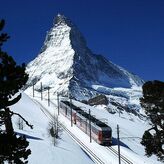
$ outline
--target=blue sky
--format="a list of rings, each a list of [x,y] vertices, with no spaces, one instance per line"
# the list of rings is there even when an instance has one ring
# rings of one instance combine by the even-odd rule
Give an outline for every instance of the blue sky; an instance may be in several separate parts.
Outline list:
[[[19,63],[23,62],[27,63],[37,56],[44,41],[46,33],[52,26],[54,17],[59,13],[63,14],[74,22],[78,27],[86,39],[89,48],[96,54],[101,54],[113,62],[138,75],[145,80],[160,80],[164,81],[164,0],[37,0],[30,0],[26,1],[20,0],[0,0],[0,18],[4,18],[6,21],[6,25],[4,31],[8,33],[11,37],[5,44],[2,49],[6,50]]]

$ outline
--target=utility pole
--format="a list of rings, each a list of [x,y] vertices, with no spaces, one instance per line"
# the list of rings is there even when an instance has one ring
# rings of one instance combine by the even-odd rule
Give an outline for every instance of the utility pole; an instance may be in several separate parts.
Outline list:
[[[119,125],[117,125],[117,136],[118,150],[118,154],[119,164],[121,164],[120,151],[120,144],[119,131]]]
[[[91,112],[89,108],[89,125],[90,137],[90,144],[92,142],[91,133]]]
[[[86,135],[87,133],[87,117],[86,119]]]
[[[69,99],[70,97],[70,102],[71,114],[71,128],[73,126],[72,113],[72,103],[71,94],[70,96]]]
[[[33,98],[34,96],[34,82],[33,84]]]
[[[56,121],[56,138],[58,138],[58,134],[59,136],[58,132],[59,134],[59,127],[58,122],[59,124],[58,116],[57,114]]]
[[[48,106],[50,106],[50,95],[49,90],[50,88],[48,86]]]
[[[58,112],[58,116],[59,114],[59,93],[57,91],[57,102]]]
[[[41,102],[43,100],[42,89],[42,81],[41,84]]]

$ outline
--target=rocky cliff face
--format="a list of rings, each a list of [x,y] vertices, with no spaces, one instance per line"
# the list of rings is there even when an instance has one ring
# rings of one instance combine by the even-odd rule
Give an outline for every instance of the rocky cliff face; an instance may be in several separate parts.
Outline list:
[[[53,94],[59,92],[63,95],[67,95],[68,91],[75,98],[81,100],[90,98],[94,96],[99,93],[108,95],[124,97],[128,100],[126,95],[128,94],[125,90],[129,91],[134,88],[139,87],[143,84],[143,80],[137,76],[120,67],[104,58],[103,56],[94,54],[92,52],[87,46],[86,42],[84,38],[78,29],[69,19],[62,15],[57,15],[57,17],[55,18],[53,26],[47,34],[45,41],[40,53],[34,60],[29,63],[27,67],[27,71],[29,74],[29,81],[28,86],[30,87],[33,83],[37,84],[35,86],[36,90],[40,88],[40,82],[42,82],[44,88],[50,87]],[[115,89],[117,88],[125,88],[123,89]]]

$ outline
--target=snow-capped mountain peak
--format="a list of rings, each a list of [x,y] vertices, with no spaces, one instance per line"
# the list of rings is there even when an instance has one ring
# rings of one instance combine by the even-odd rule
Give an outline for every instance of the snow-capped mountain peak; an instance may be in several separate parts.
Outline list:
[[[27,67],[27,71],[29,74],[29,86],[35,83],[35,88],[39,90],[40,88],[40,82],[42,82],[44,88],[50,87],[53,93],[59,92],[64,95],[68,95],[68,91],[75,98],[81,100],[90,98],[98,94],[115,95],[120,95],[121,93],[113,89],[116,88],[125,88],[129,89],[135,87],[141,86],[143,84],[143,80],[119,66],[106,59],[101,55],[97,55],[93,54],[91,50],[87,46],[86,42],[83,36],[79,30],[76,25],[73,24],[71,20],[67,18],[63,15],[58,14],[54,22],[53,26],[47,34],[45,41],[40,53],[34,60],[29,63]],[[124,95],[126,94],[122,94],[123,97],[128,97]]]
[[[63,24],[67,24],[69,26],[73,26],[73,25],[72,21],[63,15],[59,13],[55,18],[54,21],[54,25],[57,26]]]

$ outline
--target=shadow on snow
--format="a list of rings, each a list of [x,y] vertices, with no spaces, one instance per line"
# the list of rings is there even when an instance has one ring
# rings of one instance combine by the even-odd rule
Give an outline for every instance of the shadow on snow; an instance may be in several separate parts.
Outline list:
[[[117,138],[112,137],[112,146],[118,145],[118,141]],[[126,144],[121,141],[120,142],[120,146],[126,147],[126,148],[130,149]]]
[[[15,132],[16,134],[20,136],[24,136],[28,139],[40,140],[44,140],[43,139],[36,137],[28,135],[23,133],[17,132]]]

